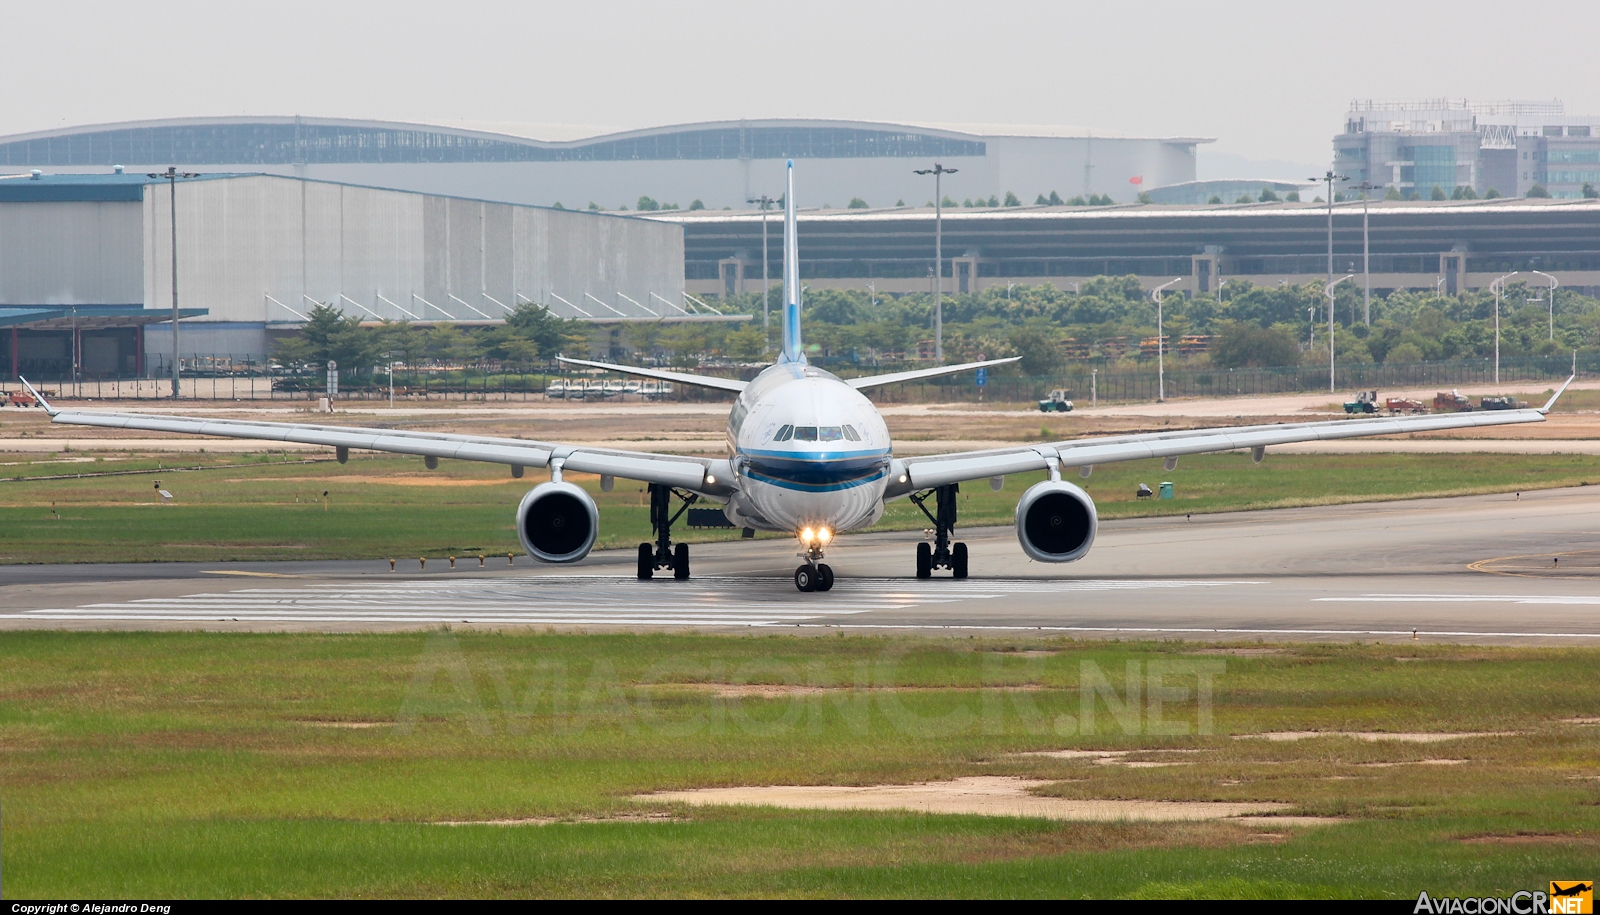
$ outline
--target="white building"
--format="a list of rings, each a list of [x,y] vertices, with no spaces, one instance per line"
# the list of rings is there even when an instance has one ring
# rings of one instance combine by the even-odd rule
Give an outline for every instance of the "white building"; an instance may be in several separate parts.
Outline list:
[[[1140,191],[1196,179],[1196,145],[1212,141],[1194,137],[1143,138],[1094,135],[1082,130],[987,125],[956,129],[887,123],[807,119],[723,121],[661,127],[560,142],[428,125],[293,117],[217,117],[82,126],[0,138],[0,170],[85,171],[123,165],[131,172],[156,171],[171,165],[197,172],[257,172],[487,200],[572,208],[637,208],[640,196],[686,208],[697,198],[708,208],[743,207],[751,197],[782,195],[785,159],[802,165],[800,199],[802,205],[844,207],[855,197],[875,206],[916,205],[932,200],[935,181],[912,173],[937,161],[958,171],[944,179],[944,193],[956,201],[1003,199],[1009,191],[1026,204],[1054,192],[1063,198],[1097,194],[1130,203]]]

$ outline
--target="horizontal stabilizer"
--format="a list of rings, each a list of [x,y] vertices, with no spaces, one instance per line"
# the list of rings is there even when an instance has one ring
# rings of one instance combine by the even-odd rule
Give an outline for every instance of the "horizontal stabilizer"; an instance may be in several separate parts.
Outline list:
[[[558,357],[559,362],[603,369],[610,371],[695,386],[741,393],[748,384],[744,381],[673,372],[637,367]]]
[[[976,362],[871,376],[845,380],[849,385],[859,390],[910,381],[953,374],[975,369],[1017,362],[1021,356],[1001,359]]]

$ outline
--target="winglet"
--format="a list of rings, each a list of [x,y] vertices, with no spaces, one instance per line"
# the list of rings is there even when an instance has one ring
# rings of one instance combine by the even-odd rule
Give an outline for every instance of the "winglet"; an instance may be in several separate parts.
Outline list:
[[[49,416],[53,417],[61,411],[48,403],[38,390],[33,387],[25,378],[19,375],[19,379],[21,382]]]
[[[1576,377],[1575,375],[1571,375],[1552,396],[1546,404],[1537,410],[1541,415],[1548,414],[1559,398]]]

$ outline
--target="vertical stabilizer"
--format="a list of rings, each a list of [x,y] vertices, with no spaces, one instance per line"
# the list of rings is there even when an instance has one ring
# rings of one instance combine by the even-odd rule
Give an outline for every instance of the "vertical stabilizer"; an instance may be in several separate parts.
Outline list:
[[[801,289],[799,280],[796,205],[794,191],[794,164],[791,158],[787,163],[787,186],[785,194],[784,269],[784,304],[782,316],[782,353],[780,361],[804,364],[805,359],[801,338]]]

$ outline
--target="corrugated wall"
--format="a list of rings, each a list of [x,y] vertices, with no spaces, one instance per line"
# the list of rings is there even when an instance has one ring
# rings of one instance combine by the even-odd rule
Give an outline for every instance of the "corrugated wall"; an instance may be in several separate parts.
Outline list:
[[[137,304],[145,299],[141,278],[143,236],[139,202],[0,202],[0,305],[62,304]]]
[[[549,210],[266,176],[184,182],[178,187],[179,289],[183,306],[208,308],[213,321],[283,321],[294,317],[267,297],[304,314],[312,300],[341,306],[348,314],[405,319],[405,311],[434,320],[445,316],[412,297],[414,293],[455,318],[480,318],[455,298],[493,317],[504,313],[490,298],[511,307],[520,299],[555,305],[551,292],[580,305],[586,293],[635,314],[621,294],[654,308],[651,292],[680,304],[684,280],[682,230],[676,225],[581,212]],[[152,188],[144,204],[143,301],[152,308],[170,303],[170,210],[164,189]]]

